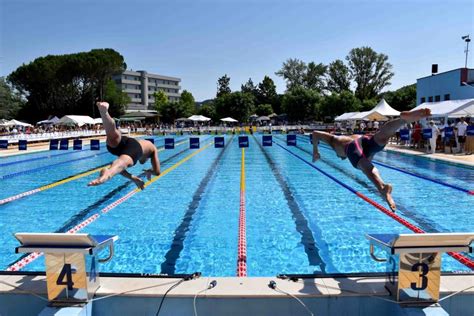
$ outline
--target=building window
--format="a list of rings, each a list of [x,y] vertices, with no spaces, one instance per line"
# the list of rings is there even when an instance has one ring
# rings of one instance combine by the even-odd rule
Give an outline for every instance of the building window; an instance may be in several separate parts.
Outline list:
[[[437,102],[441,101],[440,96],[441,95],[437,95],[436,97],[435,95],[435,102]]]
[[[433,102],[433,98],[431,95],[428,99],[428,102]]]
[[[426,98],[424,97],[423,96],[420,100],[420,104],[423,103],[427,102],[426,101]]]
[[[444,100],[450,100],[450,94],[445,94],[444,96]]]

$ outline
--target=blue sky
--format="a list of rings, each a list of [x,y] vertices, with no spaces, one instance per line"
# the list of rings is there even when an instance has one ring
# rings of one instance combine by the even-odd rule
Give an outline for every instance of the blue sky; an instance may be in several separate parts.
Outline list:
[[[66,54],[98,48],[113,48],[123,55],[129,68],[182,78],[182,88],[192,92],[197,101],[215,97],[217,78],[225,74],[231,77],[231,90],[236,90],[251,77],[254,82],[260,82],[267,74],[276,82],[278,93],[285,90],[285,82],[274,74],[287,58],[298,58],[306,62],[314,61],[327,64],[336,59],[343,59],[353,47],[369,46],[377,51],[388,55],[395,73],[390,90],[416,82],[417,78],[429,75],[432,63],[438,63],[440,72],[464,66],[464,43],[460,37],[469,33],[474,38],[474,1],[445,0],[387,1],[291,1],[183,0],[154,1],[136,0],[130,1],[114,0],[0,0],[0,29],[1,35],[0,58],[0,76],[7,75],[22,64],[48,54]],[[467,65],[473,68],[474,44]]]

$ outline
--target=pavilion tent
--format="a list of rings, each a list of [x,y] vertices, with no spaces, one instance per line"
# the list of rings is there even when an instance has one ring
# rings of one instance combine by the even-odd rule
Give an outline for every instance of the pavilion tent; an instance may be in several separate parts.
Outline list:
[[[345,121],[350,120],[351,117],[361,112],[346,112],[348,113],[343,113],[343,114],[336,117],[335,120],[336,121]]]
[[[11,120],[6,122],[0,125],[5,126],[16,126],[31,127],[32,125],[28,123],[23,122],[13,119]]]
[[[269,117],[265,116],[261,116],[257,118],[257,121],[270,121],[271,119]]]
[[[431,111],[431,117],[443,117],[447,118],[449,117],[453,118],[467,116],[474,116],[474,99],[463,99],[461,100],[452,100],[436,102],[426,102],[421,104],[413,109],[412,111],[424,108],[429,108]]]
[[[91,125],[95,124],[94,119],[89,116],[70,115],[66,115],[61,118],[57,123],[59,125],[75,125],[82,126],[86,124],[91,124]]]
[[[184,122],[189,121],[191,120],[185,117],[182,117],[175,120],[178,122]]]
[[[374,111],[377,112],[382,115],[385,116],[389,117],[400,116],[400,111],[398,111],[393,108],[383,99],[370,111]]]
[[[53,117],[53,118],[45,120],[40,121],[36,123],[37,125],[46,124],[44,125],[56,124],[58,123],[60,119],[56,116]]]
[[[358,113],[350,117],[349,120],[363,120],[370,121],[374,120],[381,121],[385,121],[390,120],[385,116],[376,111],[372,111],[374,110],[370,111],[367,111]]]
[[[234,123],[239,121],[230,117],[225,117],[227,118],[223,118],[219,120],[225,122],[229,122]]]
[[[102,118],[94,118],[96,119],[92,119],[94,120],[94,124],[103,124]]]

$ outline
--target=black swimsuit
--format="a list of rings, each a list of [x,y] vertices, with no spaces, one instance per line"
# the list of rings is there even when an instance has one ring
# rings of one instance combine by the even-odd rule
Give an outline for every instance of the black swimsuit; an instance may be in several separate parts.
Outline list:
[[[376,153],[382,150],[386,146],[381,146],[376,143],[373,136],[364,136],[358,138],[347,144],[345,149],[346,155],[354,167],[357,168],[358,163],[362,157],[370,159]]]
[[[111,147],[107,144],[107,148],[110,153],[117,156],[123,155],[127,155],[132,158],[134,166],[138,160],[142,157],[143,153],[142,148],[140,144],[136,139],[125,136],[122,136],[119,144],[115,147]]]

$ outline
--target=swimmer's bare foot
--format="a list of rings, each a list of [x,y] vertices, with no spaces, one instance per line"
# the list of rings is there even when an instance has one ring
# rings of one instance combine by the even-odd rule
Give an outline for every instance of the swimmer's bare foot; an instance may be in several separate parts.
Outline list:
[[[431,115],[431,110],[428,108],[424,108],[414,111],[405,111],[400,113],[400,118],[408,122],[413,122],[423,118],[427,117]]]
[[[107,112],[109,108],[109,104],[106,102],[97,102],[96,104],[98,108],[101,113],[105,113]]]
[[[393,188],[391,184],[385,184],[383,190],[382,188],[382,193],[384,197],[389,205],[392,211],[395,212],[396,208],[396,205],[393,199],[391,194]]]
[[[110,179],[110,177],[107,173],[107,168],[103,168],[100,172],[100,174],[98,178],[90,182],[89,182],[88,186],[96,186],[101,184],[105,182]]]

